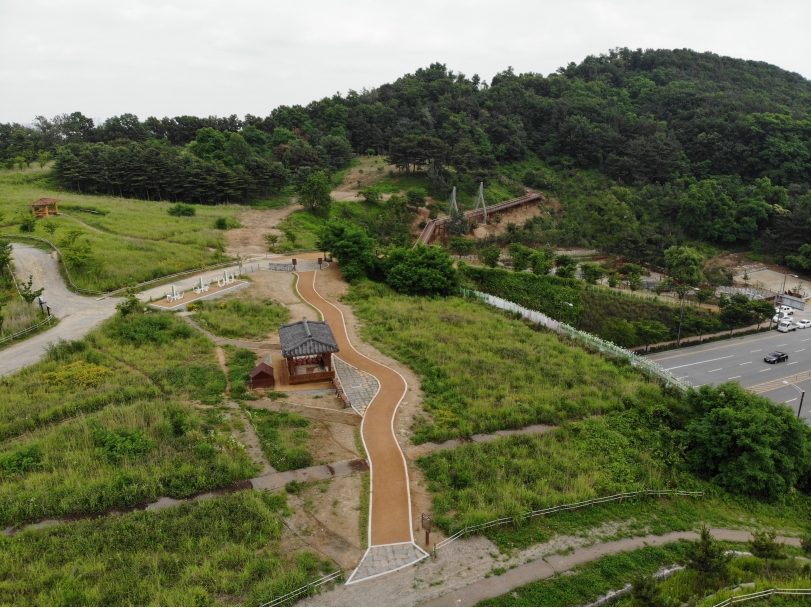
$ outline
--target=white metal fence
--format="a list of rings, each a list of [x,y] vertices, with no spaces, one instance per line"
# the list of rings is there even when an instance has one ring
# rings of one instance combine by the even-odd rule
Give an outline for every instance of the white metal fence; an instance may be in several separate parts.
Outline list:
[[[323,585],[331,582],[340,580],[342,577],[342,571],[338,570],[321,578],[284,595],[274,599],[268,603],[260,604],[260,608],[269,607],[273,607],[280,606],[289,602],[293,602],[304,596],[309,596],[317,589]]]
[[[605,497],[601,497],[578,502],[554,506],[524,513],[515,517],[506,517],[471,526],[466,526],[451,536],[439,542],[434,544],[433,555],[436,556],[438,550],[461,537],[497,526],[515,523],[521,520],[530,519],[543,515],[589,507],[611,502],[618,502],[637,497],[662,496],[682,496],[703,497],[704,492],[697,492],[677,490],[641,490],[634,492],[627,492]]]
[[[753,600],[768,598],[775,595],[784,596],[806,596],[811,595],[811,589],[772,588],[748,594],[730,597],[714,606],[721,607],[728,606]]]
[[[677,378],[659,365],[611,342],[577,329],[537,311],[531,310],[502,298],[474,290],[462,289],[462,295],[466,297],[473,297],[498,308],[516,313],[531,321],[542,325],[565,335],[571,339],[585,343],[602,352],[617,357],[627,359],[631,365],[654,377],[661,379],[668,386],[672,386],[685,392],[690,385]]]

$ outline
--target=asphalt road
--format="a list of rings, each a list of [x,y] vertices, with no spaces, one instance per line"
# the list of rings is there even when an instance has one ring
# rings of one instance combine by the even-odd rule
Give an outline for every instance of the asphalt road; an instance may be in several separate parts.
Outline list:
[[[717,385],[730,381],[734,381],[777,402],[797,409],[800,403],[800,390],[811,391],[811,329],[782,333],[774,331],[655,354],[648,357],[685,382],[697,387],[706,384]],[[780,351],[788,354],[788,361],[775,364],[764,363],[764,356],[773,351]],[[811,422],[811,397],[803,403],[802,417]],[[783,384],[784,380],[800,388]]]

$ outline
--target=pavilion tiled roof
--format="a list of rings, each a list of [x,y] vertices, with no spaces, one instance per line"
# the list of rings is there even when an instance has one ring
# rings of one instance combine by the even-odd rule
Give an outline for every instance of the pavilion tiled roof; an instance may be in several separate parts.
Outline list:
[[[279,331],[282,353],[283,357],[314,355],[327,352],[331,353],[340,351],[337,342],[328,324],[323,321],[309,321],[305,318],[301,321],[280,326]]]
[[[51,205],[59,202],[59,199],[47,198],[42,198],[30,204],[29,206],[38,206]]]

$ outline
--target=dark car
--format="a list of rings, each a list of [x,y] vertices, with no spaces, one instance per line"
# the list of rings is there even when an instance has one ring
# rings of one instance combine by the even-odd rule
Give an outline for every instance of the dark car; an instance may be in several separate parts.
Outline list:
[[[779,362],[787,361],[788,355],[785,353],[778,351],[767,354],[764,358],[765,363],[775,364]]]

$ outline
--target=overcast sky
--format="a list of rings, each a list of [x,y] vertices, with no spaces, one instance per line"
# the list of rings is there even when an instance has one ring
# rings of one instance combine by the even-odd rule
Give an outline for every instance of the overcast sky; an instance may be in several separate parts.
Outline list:
[[[150,116],[254,114],[264,116],[280,104],[303,104],[339,92],[374,87],[437,61],[469,76],[476,73],[489,82],[494,74],[512,65],[516,71],[549,74],[561,66],[619,46],[650,48],[684,48],[764,61],[811,78],[811,3],[806,0],[684,0],[669,2],[650,0],[510,0],[474,1],[412,0],[404,2],[373,0],[178,0],[170,1],[134,0],[0,0],[0,122],[31,122],[34,116],[79,111],[97,120],[130,111],[143,119]]]

